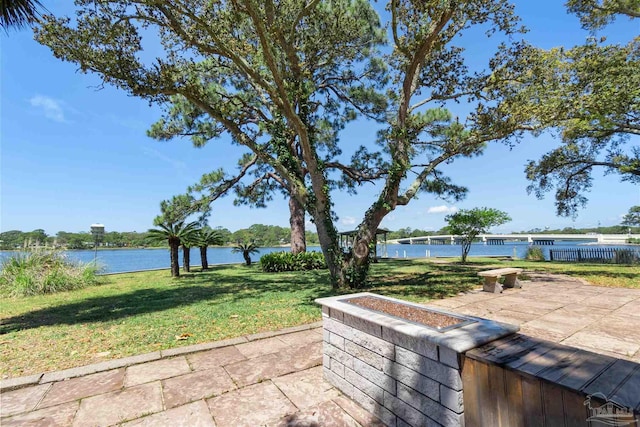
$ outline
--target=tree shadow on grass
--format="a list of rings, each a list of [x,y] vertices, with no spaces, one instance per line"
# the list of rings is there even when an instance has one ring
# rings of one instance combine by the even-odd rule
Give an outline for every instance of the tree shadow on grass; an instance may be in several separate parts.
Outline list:
[[[324,285],[322,275],[298,277],[305,280],[290,280],[273,277],[258,279],[239,276],[225,276],[223,280],[210,272],[205,274],[196,274],[190,277],[183,277],[173,285],[166,285],[159,288],[146,288],[114,295],[90,297],[79,301],[44,308],[3,319],[0,325],[0,335],[27,329],[63,324],[77,324],[97,322],[107,322],[123,318],[161,311],[208,301],[212,304],[222,304],[255,298],[266,292],[304,292],[305,304],[313,304],[314,298],[332,295],[330,287]]]
[[[84,300],[45,308],[12,317],[4,320],[0,326],[0,335],[21,330],[61,324],[72,324],[109,321],[126,317],[174,308],[211,298],[211,288],[199,286],[189,286],[172,289],[164,289],[160,290],[151,288],[143,289],[117,295],[91,298]]]
[[[224,271],[221,275],[222,269],[213,268],[203,273],[193,273],[169,285],[165,284],[155,288],[151,287],[113,295],[91,297],[80,300],[47,307],[4,319],[0,325],[0,335],[22,330],[61,324],[75,324],[104,322],[191,305],[207,301],[211,304],[224,304],[257,298],[267,292],[300,292],[300,296],[291,298],[292,308],[297,305],[318,307],[314,299],[330,296],[363,291],[369,291],[411,299],[430,299],[447,297],[472,288],[477,282],[476,271],[464,266],[420,264],[405,260],[390,264],[376,271],[369,286],[363,289],[338,291],[331,289],[327,271],[313,271],[298,273],[257,274],[257,269],[250,268]],[[416,267],[420,271],[402,272],[400,267]]]
[[[406,267],[423,267],[429,271],[423,269],[396,273],[392,275],[387,275],[385,269],[372,275],[370,283],[366,290],[385,295],[398,297],[413,300],[440,299],[455,295],[461,292],[469,291],[478,285],[477,269],[467,265],[451,264],[434,264],[408,260],[402,260],[396,265]],[[391,272],[393,268],[390,262],[389,268]]]

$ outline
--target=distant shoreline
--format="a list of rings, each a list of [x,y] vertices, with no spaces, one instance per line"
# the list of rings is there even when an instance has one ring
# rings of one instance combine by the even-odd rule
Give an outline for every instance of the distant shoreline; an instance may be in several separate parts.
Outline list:
[[[169,250],[169,246],[164,246],[160,247],[97,247],[98,252],[111,250],[115,251],[140,250]],[[74,249],[57,248],[61,250],[68,252],[90,251],[94,251],[96,248]],[[290,244],[285,245],[263,246],[258,246],[258,249],[265,248],[279,248],[286,249],[290,248]],[[234,245],[212,245],[207,248],[226,248],[231,249],[235,247]],[[1,249],[0,252],[21,252],[26,249]],[[307,248],[320,248],[320,244],[307,245]],[[37,249],[54,249],[49,247],[41,246]],[[190,249],[198,249],[197,247],[193,247]]]

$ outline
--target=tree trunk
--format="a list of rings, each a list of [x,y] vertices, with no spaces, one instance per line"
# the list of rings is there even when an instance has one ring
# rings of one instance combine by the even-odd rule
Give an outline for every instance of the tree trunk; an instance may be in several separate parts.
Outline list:
[[[290,220],[291,236],[290,235],[291,253],[296,254],[306,252],[305,220],[305,210],[303,205],[294,197],[290,197],[289,200]]]
[[[346,276],[346,272],[343,267],[344,255],[342,249],[339,244],[338,235],[329,212],[324,212],[317,209],[314,216],[319,241],[330,275],[331,284],[333,289],[340,289],[348,286],[348,281]]]
[[[468,244],[467,242],[463,242],[462,244],[462,248],[461,261],[464,265],[466,263],[468,254],[470,249],[470,243]]]
[[[339,244],[338,233],[333,222],[331,207],[332,206],[328,182],[325,176],[325,172],[319,164],[316,154],[311,151],[304,152],[304,143],[309,143],[305,135],[300,134],[303,150],[303,157],[308,166],[308,175],[311,182],[312,194],[308,194],[302,182],[299,189],[292,188],[290,192],[299,191],[301,197],[297,200],[304,200],[308,210],[314,221],[318,235],[319,242],[329,271],[331,284],[334,290],[343,288],[348,285],[343,266],[344,254]]]
[[[363,222],[359,225],[357,234],[354,240],[352,256],[345,260],[343,268],[347,273],[349,280],[349,286],[352,288],[360,288],[365,285],[371,261],[370,254],[372,245],[376,244],[377,231],[382,219],[392,210],[386,207],[390,205],[381,202],[373,205],[365,214]]]
[[[358,227],[358,232],[354,240],[353,251],[349,254],[344,254],[339,244],[338,235],[332,220],[330,208],[331,204],[328,195],[323,194],[319,197],[316,193],[316,201],[314,205],[314,218],[320,243],[330,274],[331,282],[334,289],[345,288],[360,288],[365,285],[370,263],[370,247],[376,240],[376,232],[381,222],[387,214],[393,210],[397,204],[397,198],[389,195],[388,190],[382,193],[377,201],[367,210],[363,221]],[[399,186],[401,175],[395,176],[393,182],[386,185],[392,187],[392,194]]]
[[[190,272],[190,247],[183,246],[182,245],[183,251],[183,268],[185,272]]]
[[[468,253],[470,252],[471,245],[474,239],[475,239],[475,235],[471,235],[463,238],[462,243],[461,241],[462,247],[462,253],[461,260],[462,264],[465,264],[467,260]]]
[[[170,238],[169,241],[170,252],[171,266],[171,277],[180,277],[179,266],[179,251],[180,239]]]
[[[208,270],[207,248],[207,247],[208,246],[201,246],[199,247],[201,259],[202,270]]]
[[[245,251],[244,250],[243,255],[244,259],[247,266],[251,266],[252,262],[249,252]]]

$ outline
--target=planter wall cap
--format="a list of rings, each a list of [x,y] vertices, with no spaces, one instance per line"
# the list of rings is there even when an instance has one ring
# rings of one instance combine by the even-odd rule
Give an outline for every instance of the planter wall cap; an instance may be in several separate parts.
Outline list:
[[[519,331],[519,326],[473,316],[466,315],[428,306],[397,299],[368,292],[357,293],[316,299],[315,303],[362,318],[383,328],[387,328],[418,339],[424,339],[443,347],[449,348],[459,353],[463,353],[471,349]],[[472,320],[473,322],[457,328],[441,332],[431,328],[417,324],[351,304],[344,302],[345,300],[364,296],[369,296],[386,300],[457,317],[467,320]]]

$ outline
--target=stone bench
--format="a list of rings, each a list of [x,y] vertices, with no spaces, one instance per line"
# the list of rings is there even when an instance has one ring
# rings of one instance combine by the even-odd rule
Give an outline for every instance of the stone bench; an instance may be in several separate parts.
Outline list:
[[[521,288],[521,285],[518,280],[517,277],[523,270],[519,268],[502,268],[479,272],[478,275],[484,278],[483,291],[494,293],[501,293],[503,289],[503,286],[509,288]],[[504,285],[501,285],[498,281],[499,278],[505,276]]]

